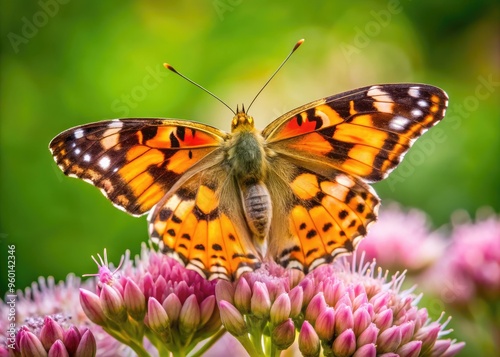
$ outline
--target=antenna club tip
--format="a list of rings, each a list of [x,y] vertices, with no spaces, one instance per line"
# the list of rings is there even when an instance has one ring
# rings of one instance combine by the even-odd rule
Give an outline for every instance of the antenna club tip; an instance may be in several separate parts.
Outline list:
[[[178,72],[174,69],[174,67],[167,63],[164,63],[163,66],[167,69],[176,73]]]
[[[304,43],[305,39],[299,39],[301,40],[297,41],[296,45],[294,47],[293,51],[294,51],[300,46]]]

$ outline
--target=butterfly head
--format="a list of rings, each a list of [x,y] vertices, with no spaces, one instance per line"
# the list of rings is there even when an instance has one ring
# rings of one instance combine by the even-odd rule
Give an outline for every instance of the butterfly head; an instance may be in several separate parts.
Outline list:
[[[251,131],[250,130],[254,129],[254,119],[245,112],[245,109],[243,105],[242,106],[241,110],[237,106],[236,114],[233,118],[231,125],[232,132],[236,131],[247,130]]]

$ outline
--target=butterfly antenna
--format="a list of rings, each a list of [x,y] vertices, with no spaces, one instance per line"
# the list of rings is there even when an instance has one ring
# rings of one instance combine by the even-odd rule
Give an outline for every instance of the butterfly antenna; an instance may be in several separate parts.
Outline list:
[[[291,56],[300,46],[305,41],[304,39],[300,39],[294,46],[290,53],[288,55],[280,65],[271,76],[262,87],[251,102],[247,109],[247,113],[257,98],[264,89],[280,70],[288,60]]]
[[[173,67],[169,64],[168,63],[164,63],[164,67],[178,75],[192,84],[201,89],[216,99],[221,103],[227,107],[234,115],[236,115],[235,111],[227,104],[221,99],[217,96],[202,86],[185,76],[179,72]]]

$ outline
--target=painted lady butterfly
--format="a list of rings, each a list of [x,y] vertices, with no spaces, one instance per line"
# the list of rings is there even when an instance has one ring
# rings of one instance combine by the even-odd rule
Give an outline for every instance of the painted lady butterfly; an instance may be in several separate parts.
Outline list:
[[[341,253],[352,252],[367,230],[369,224],[376,220],[379,199],[368,183],[384,179],[398,164],[415,139],[443,118],[448,102],[446,93],[439,88],[422,84],[384,84],[361,88],[317,100],[286,113],[271,123],[262,132],[254,128],[254,119],[242,109],[237,111],[231,123],[231,134],[204,124],[181,120],[144,118],[111,120],[79,126],[63,132],[52,140],[50,148],[56,162],[66,175],[80,178],[98,187],[114,205],[132,215],[138,216],[149,212],[149,231],[152,240],[159,243],[161,249],[208,279],[235,279],[244,272],[256,269],[265,260],[272,259],[285,267],[309,271],[324,263],[330,262]]]

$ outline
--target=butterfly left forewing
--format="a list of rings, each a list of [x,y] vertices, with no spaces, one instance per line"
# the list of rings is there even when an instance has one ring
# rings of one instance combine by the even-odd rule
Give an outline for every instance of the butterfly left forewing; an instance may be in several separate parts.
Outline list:
[[[264,129],[263,134],[272,150],[310,164],[328,165],[333,168],[358,176],[370,182],[378,181],[386,177],[390,171],[397,166],[414,141],[428,129],[440,121],[444,116],[448,101],[445,92],[433,86],[417,84],[390,84],[366,87],[319,100],[296,109],[284,115]]]
[[[116,206],[133,215],[141,215],[150,210],[178,180],[189,177],[188,172],[201,170],[214,152],[218,149],[226,134],[219,130],[202,124],[178,120],[160,119],[140,119],[121,119],[100,122],[84,125],[64,131],[52,140],[49,147],[57,164],[66,175],[82,179],[101,189],[102,193]]]

